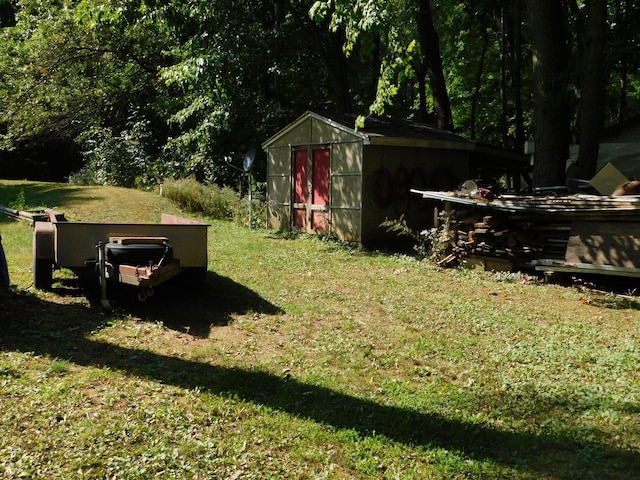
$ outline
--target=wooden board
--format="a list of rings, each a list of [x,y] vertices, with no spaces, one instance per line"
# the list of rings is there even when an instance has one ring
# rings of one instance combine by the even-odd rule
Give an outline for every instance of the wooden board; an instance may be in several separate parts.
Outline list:
[[[513,270],[513,264],[510,260],[501,258],[473,255],[466,258],[464,262],[464,266],[469,269],[484,271],[489,271],[502,272],[506,271],[508,272]]]
[[[566,252],[565,261],[568,263],[602,265],[630,268],[640,268],[640,222],[573,221]]]
[[[591,179],[590,184],[602,195],[611,195],[616,189],[629,180],[622,172],[620,172],[612,163],[608,163]]]
[[[176,217],[164,216],[163,221],[174,223],[148,224],[125,224],[103,223],[67,222],[55,222],[51,223],[55,231],[54,241],[55,247],[55,262],[58,266],[71,269],[84,267],[87,260],[96,258],[96,247],[99,242],[107,243],[111,237],[166,237],[173,248],[175,258],[179,258],[182,267],[206,267],[208,262],[207,251],[207,234],[208,224],[194,222]],[[49,222],[36,222],[36,228],[42,228],[41,224]]]
[[[590,274],[629,277],[640,278],[640,269],[623,267],[619,267],[608,265],[580,264],[574,263],[566,263],[551,259],[549,260],[538,260],[539,264],[534,264],[535,270],[543,272],[562,272],[567,273]]]

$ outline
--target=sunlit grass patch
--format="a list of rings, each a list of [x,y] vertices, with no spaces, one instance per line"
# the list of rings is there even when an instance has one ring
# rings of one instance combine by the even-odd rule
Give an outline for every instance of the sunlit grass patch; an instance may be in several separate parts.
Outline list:
[[[200,292],[168,285],[146,304],[122,300],[112,313],[103,312],[90,292],[82,289],[71,272],[56,272],[53,293],[30,289],[30,226],[0,222],[14,287],[2,304],[0,357],[0,476],[35,478],[475,478],[632,478],[639,475],[640,427],[637,421],[640,385],[639,313],[633,296],[540,284],[522,275],[443,270],[408,256],[381,254],[306,235],[285,236],[212,219],[209,234],[209,270],[205,288]],[[99,219],[101,197],[80,188],[68,196],[56,187],[57,202],[82,219]],[[151,205],[164,200],[152,193],[141,194]],[[125,219],[135,212],[122,196]],[[118,218],[118,202],[107,218]]]

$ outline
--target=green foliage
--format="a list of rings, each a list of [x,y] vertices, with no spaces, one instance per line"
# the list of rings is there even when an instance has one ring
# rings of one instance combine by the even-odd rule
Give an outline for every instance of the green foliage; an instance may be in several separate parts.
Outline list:
[[[158,176],[151,152],[150,142],[152,137],[148,120],[131,121],[129,129],[114,135],[110,128],[94,127],[82,133],[77,139],[83,150],[85,165],[80,171],[71,175],[69,179],[70,183],[86,185],[110,185],[127,187],[148,188],[158,183]]]
[[[223,219],[228,220],[233,218],[233,208],[232,204],[238,204],[239,200],[236,193],[232,190],[228,188],[223,188],[213,185],[204,185],[191,178],[176,180],[165,180],[162,190],[164,196],[173,201],[178,207],[190,212],[195,212],[202,213],[215,219]]]
[[[27,202],[25,192],[23,187],[19,191],[14,200],[12,200],[8,203],[8,207],[17,210],[25,210],[29,208],[29,206]]]
[[[407,90],[411,91],[415,82],[415,71],[413,66],[417,52],[416,44],[415,3],[403,0],[388,2],[377,0],[345,0],[337,2],[316,0],[309,13],[317,21],[329,20],[331,29],[336,30],[341,27],[345,32],[344,52],[347,56],[357,51],[366,58],[377,51],[379,71],[376,72],[375,97],[360,108],[367,108],[369,114],[381,115],[399,110],[410,111],[413,106],[413,99],[398,98],[398,92]]]
[[[419,258],[428,260],[433,263],[437,263],[444,259],[447,254],[446,245],[449,239],[448,234],[449,230],[448,225],[448,219],[446,215],[443,219],[445,224],[440,228],[433,228],[417,232],[409,226],[404,218],[391,220],[387,220],[381,224],[388,232],[393,233],[400,237],[405,237],[409,238],[414,242],[413,248]]]
[[[309,14],[316,22],[324,22],[328,17],[331,30],[336,31],[342,27],[345,32],[344,52],[348,55],[352,54],[358,42],[362,40],[366,33],[377,30],[387,23],[392,10],[389,2],[382,2],[374,0],[366,0],[346,1],[316,1],[309,10]]]
[[[242,175],[225,165],[224,157],[255,147],[305,110],[346,109],[362,115],[357,124],[360,128],[367,114],[416,115],[419,96],[417,74],[423,75],[415,0],[258,1],[191,1],[143,2],[131,0],[25,0],[0,2],[0,148],[12,149],[29,142],[52,139],[82,142],[86,160],[85,168],[73,176],[77,182],[151,186],[161,178],[193,176],[201,182],[237,186]],[[474,134],[477,140],[497,145],[514,137],[517,98],[523,100],[525,136],[532,133],[530,33],[525,23],[522,33],[522,92],[513,92],[508,68],[512,60],[508,35],[511,3],[488,0],[477,2],[431,1],[456,128],[464,135]],[[608,120],[631,116],[639,108],[637,99],[639,55],[635,37],[638,12],[619,3],[610,6],[610,39],[606,69],[611,72],[607,96]],[[568,16],[575,56],[579,51],[583,9],[577,6]],[[255,178],[265,179],[265,162],[256,162]],[[579,94],[578,66],[571,81],[576,100]]]
[[[214,184],[206,185],[199,182],[192,178],[187,178],[178,180],[165,179],[162,188],[163,195],[172,201],[180,208],[190,212],[203,214],[212,219],[225,220],[231,220],[241,225],[256,227],[263,226],[266,215],[266,206],[259,200],[253,200],[250,207],[248,197],[242,197],[232,189],[228,187],[220,187]]]
[[[181,159],[175,163],[167,162],[175,167],[165,173],[174,177],[180,177],[193,176],[202,181],[210,183],[217,181],[229,180],[226,166],[221,160],[224,156],[224,152],[217,147],[224,141],[224,133],[229,130],[228,122],[229,118],[228,109],[221,107],[220,103],[213,100],[210,95],[195,97],[186,107],[180,110],[170,117],[169,121],[177,125],[182,133],[175,137],[170,137],[165,144],[163,154],[167,158]]]
[[[104,120],[117,128],[127,123],[129,108],[145,108],[152,92],[155,73],[149,70],[161,44],[150,22],[146,22],[142,30],[143,17],[132,3],[118,2],[112,6],[103,2],[91,0],[68,2],[25,0],[20,3],[16,27],[2,29],[1,54],[8,61],[0,62],[0,75],[5,81],[0,96],[5,100],[0,108],[0,118],[10,119],[5,141],[10,142],[35,131],[70,138]]]

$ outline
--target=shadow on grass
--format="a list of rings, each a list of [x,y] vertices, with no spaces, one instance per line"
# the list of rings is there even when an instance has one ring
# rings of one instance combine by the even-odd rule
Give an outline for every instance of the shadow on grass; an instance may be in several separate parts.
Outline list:
[[[16,206],[21,208],[58,207],[62,204],[70,204],[81,203],[92,198],[86,195],[86,190],[81,187],[74,187],[67,184],[39,182],[19,182],[15,183],[0,185],[0,205],[8,206],[16,202],[25,204]]]
[[[604,308],[615,310],[640,310],[640,302],[634,299],[620,296],[612,295],[602,295],[593,299],[591,303],[592,305]]]
[[[141,318],[161,322],[166,326],[173,329],[188,332],[192,335],[208,337],[210,327],[227,325],[233,316],[254,313],[272,315],[283,313],[280,308],[272,304],[251,290],[227,277],[209,271],[204,285],[195,286],[187,281],[183,283],[180,276],[158,287],[154,296],[144,303],[138,301],[136,293],[131,294],[132,288],[121,287],[126,296],[115,297],[116,308],[122,308]]]
[[[234,315],[242,315],[251,313],[272,315],[283,313],[280,308],[272,304],[251,290],[229,278],[209,271],[203,283],[199,282],[195,283],[182,274],[154,288],[154,295],[144,302],[138,300],[138,288],[122,284],[110,284],[107,294],[114,313],[133,316],[145,321],[160,322],[166,327],[202,338],[208,337],[211,327],[228,325]],[[97,278],[81,280],[74,278],[64,278],[54,282],[53,293],[63,297],[72,297],[85,296],[94,310],[102,310]]]
[[[635,277],[617,276],[595,275],[581,277],[575,276],[565,278],[569,279],[568,284],[576,287],[582,291],[588,292],[590,294],[587,302],[593,306],[615,310],[640,310],[640,297],[637,296],[640,291],[640,279]]]
[[[29,294],[0,298],[0,306],[4,311],[1,322],[4,332],[0,338],[0,349],[35,353],[69,360],[79,365],[116,370],[187,389],[199,389],[219,395],[261,404],[282,412],[339,429],[353,430],[364,436],[383,435],[394,441],[418,448],[443,448],[474,459],[495,462],[512,468],[524,475],[533,474],[548,478],[638,478],[640,474],[640,455],[636,452],[619,450],[605,445],[557,436],[537,435],[499,429],[452,419],[436,414],[381,404],[347,395],[319,386],[263,372],[221,367],[90,340],[86,335],[106,321],[107,317],[98,308],[88,308],[78,304],[64,305],[45,302]],[[212,298],[203,298],[197,308],[213,308],[212,317],[223,321],[233,310],[245,311],[250,308],[273,308],[228,280],[211,277],[210,281],[219,286]],[[167,305],[161,302],[150,318],[157,319],[156,314],[175,321],[174,312],[160,312]]]

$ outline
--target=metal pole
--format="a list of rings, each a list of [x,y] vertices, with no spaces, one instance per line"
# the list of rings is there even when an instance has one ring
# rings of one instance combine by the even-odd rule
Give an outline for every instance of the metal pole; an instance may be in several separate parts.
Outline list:
[[[248,172],[248,182],[249,190],[248,194],[249,202],[249,228],[252,228],[252,177],[251,172]]]

